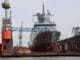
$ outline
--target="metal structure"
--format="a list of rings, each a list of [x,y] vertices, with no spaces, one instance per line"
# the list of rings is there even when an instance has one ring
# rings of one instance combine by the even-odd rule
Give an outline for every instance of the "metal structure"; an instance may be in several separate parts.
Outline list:
[[[22,31],[23,26],[23,22],[22,21],[20,30],[19,33],[20,31],[19,38],[19,47],[22,47],[22,38],[23,38],[22,34],[23,30]]]
[[[4,0],[4,2],[2,4],[2,8],[4,8],[5,12],[5,16],[2,21],[2,55],[11,55],[13,51],[13,46],[12,33],[12,29],[11,16],[11,11],[9,9],[11,8],[9,4],[9,1],[8,0]],[[9,14],[10,11],[10,16]]]

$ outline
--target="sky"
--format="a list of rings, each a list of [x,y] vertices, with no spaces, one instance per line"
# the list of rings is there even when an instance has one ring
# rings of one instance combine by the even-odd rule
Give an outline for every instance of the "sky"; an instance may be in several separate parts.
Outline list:
[[[73,27],[75,27],[80,26],[80,0],[9,0],[11,5],[12,15],[12,26],[14,27],[18,27],[20,26],[22,21],[23,21],[23,26],[26,27],[33,27],[34,23],[32,19],[33,18],[33,14],[34,16],[37,12],[41,12],[42,8],[42,5],[44,1],[45,6],[45,10],[49,10],[52,15],[54,15],[54,16],[51,21],[54,21],[56,24],[57,30],[61,32],[61,36],[60,39],[64,39],[72,36],[73,35],[72,32]],[[28,42],[30,41],[30,32],[23,32],[23,46],[28,46]],[[1,4],[3,1],[4,0],[0,0],[0,30],[1,30],[2,24],[2,19],[4,16],[4,9],[2,9]],[[18,38],[19,32],[17,31],[18,32],[13,32],[13,40],[14,46],[18,45],[19,40]],[[0,37],[1,37],[1,31],[0,32]],[[1,42],[1,38],[0,38],[0,42]]]

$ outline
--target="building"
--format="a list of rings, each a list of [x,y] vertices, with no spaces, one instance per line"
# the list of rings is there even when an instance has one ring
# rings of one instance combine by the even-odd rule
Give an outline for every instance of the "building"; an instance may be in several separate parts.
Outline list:
[[[74,36],[70,38],[64,39],[66,40],[59,41],[58,40],[57,45],[59,53],[63,53],[74,54],[79,53],[80,55],[80,35],[76,35],[78,36]]]

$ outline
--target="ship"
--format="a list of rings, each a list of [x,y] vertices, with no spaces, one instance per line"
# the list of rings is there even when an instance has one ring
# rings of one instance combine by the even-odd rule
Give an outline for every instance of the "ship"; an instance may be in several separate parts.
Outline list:
[[[56,23],[52,21],[51,20],[51,15],[53,18],[53,16],[49,11],[48,9],[46,14],[45,9],[44,3],[42,6],[42,13],[38,13],[35,15],[32,16],[36,16],[38,21],[34,23],[34,27],[32,29],[30,36],[29,49],[30,47],[31,51],[50,51],[54,48],[50,48],[52,45],[53,44],[56,42],[57,42],[57,39],[58,41],[60,37],[60,33],[61,32],[57,31],[56,27]]]

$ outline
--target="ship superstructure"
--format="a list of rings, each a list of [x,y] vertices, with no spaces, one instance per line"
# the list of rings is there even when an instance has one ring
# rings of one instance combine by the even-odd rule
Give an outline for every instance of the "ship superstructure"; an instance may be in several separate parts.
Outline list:
[[[76,36],[80,35],[80,27],[73,27],[72,33],[73,31],[74,35],[75,36]]]
[[[43,3],[42,8],[42,13],[40,14],[41,13],[36,13],[38,14],[33,16],[37,16],[38,22],[35,23],[30,36],[30,42],[29,46],[32,51],[36,51],[40,50],[41,51],[45,50],[49,50],[48,47],[59,39],[60,34],[61,33],[56,30],[56,26],[55,22],[51,22],[50,19],[51,15],[52,16],[50,12],[48,10],[46,14],[45,12],[45,8]]]

